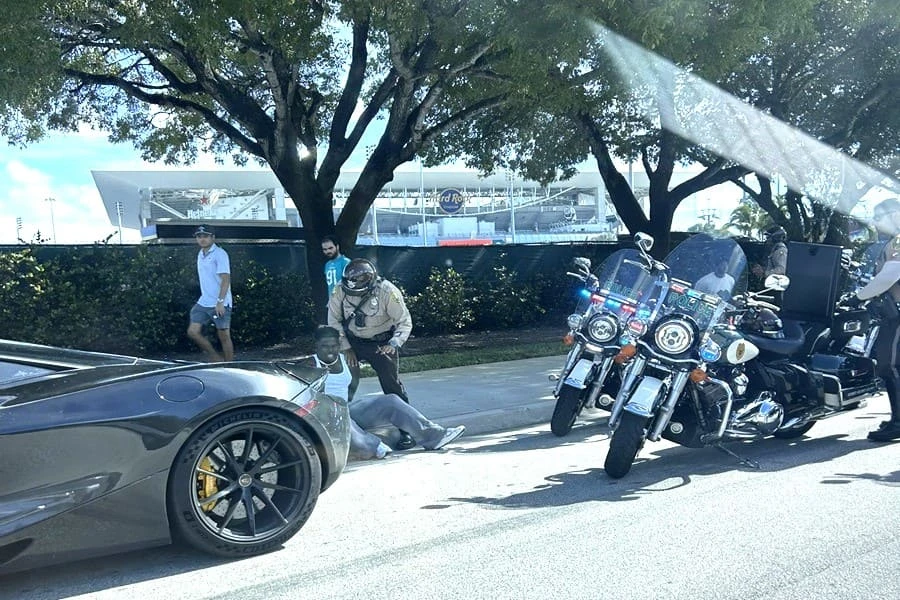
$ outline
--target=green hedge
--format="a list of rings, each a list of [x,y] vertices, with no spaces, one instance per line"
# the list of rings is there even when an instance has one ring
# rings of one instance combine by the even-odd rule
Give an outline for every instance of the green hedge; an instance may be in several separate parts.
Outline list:
[[[140,247],[126,251],[116,246],[101,245],[38,255],[40,247],[26,247],[19,251],[0,253],[0,338],[109,352],[156,355],[195,351],[186,334],[189,310],[200,294],[195,264],[197,250],[194,246]],[[523,278],[502,264],[496,264],[488,275],[473,282],[451,268],[432,268],[419,294],[406,294],[417,334],[441,334],[474,330],[512,328],[567,313],[573,303],[571,285],[561,273]],[[275,272],[253,260],[241,249],[229,249],[232,268],[232,289],[235,300],[232,335],[239,348],[261,348],[294,340],[311,332],[318,320],[305,274]]]
[[[110,352],[151,353],[188,351],[195,349],[185,336],[190,308],[200,295],[196,272],[196,248],[187,246],[162,249],[145,247],[126,253],[114,246],[99,245],[95,248],[59,253],[47,260],[38,261],[34,247],[0,255],[0,338]],[[312,329],[315,319],[309,283],[305,276],[294,274],[275,274],[238,252],[230,252],[235,306],[233,317],[233,335],[236,344],[246,347],[260,347],[294,339],[299,335]]]

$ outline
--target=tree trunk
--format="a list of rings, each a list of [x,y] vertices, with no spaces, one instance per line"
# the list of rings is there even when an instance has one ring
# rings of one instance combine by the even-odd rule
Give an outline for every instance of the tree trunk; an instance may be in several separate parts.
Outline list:
[[[321,251],[321,241],[324,236],[335,233],[332,204],[333,198],[331,191],[324,192],[312,176],[311,169],[298,160],[279,163],[277,167],[273,166],[274,173],[299,212],[304,232],[306,262],[311,289],[311,295],[320,317],[320,322],[324,323],[327,289],[324,274],[325,257]]]

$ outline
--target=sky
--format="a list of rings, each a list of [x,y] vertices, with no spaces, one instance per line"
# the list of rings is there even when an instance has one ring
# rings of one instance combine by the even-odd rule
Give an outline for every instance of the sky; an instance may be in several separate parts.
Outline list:
[[[90,243],[114,234],[114,242],[118,242],[118,227],[110,222],[91,175],[91,170],[166,170],[174,168],[160,163],[147,163],[142,160],[138,151],[128,144],[111,144],[102,132],[87,130],[76,133],[52,133],[45,140],[22,149],[0,144],[0,244],[16,243],[18,237],[31,242],[37,235],[52,242],[55,232],[55,242],[61,244]],[[213,170],[226,167],[216,164],[212,156],[201,156],[194,168]],[[122,242],[127,243],[141,242],[139,231],[125,228],[122,232]],[[22,227],[17,233],[17,218],[21,218]]]

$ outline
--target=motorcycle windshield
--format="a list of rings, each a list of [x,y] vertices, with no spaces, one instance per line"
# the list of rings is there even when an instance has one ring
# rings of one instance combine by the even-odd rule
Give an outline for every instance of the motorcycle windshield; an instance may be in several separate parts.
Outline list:
[[[616,314],[622,322],[644,311],[652,298],[659,293],[659,286],[654,285],[656,278],[652,276],[644,258],[635,249],[623,249],[615,252],[605,259],[593,272],[598,281],[597,289],[591,292],[585,291],[583,295],[584,300],[593,303],[595,310],[602,310]]]
[[[693,319],[702,332],[717,323],[732,297],[747,291],[747,259],[741,247],[731,238],[715,238],[706,234],[698,234],[687,239],[670,252],[664,262],[670,267],[670,285],[664,303],[666,313],[678,312]]]

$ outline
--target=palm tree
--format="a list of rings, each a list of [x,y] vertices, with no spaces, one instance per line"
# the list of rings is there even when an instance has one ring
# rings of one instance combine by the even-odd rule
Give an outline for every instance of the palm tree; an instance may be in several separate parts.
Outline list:
[[[754,202],[748,199],[742,199],[739,203],[737,207],[733,210],[725,227],[734,231],[739,235],[750,238],[761,239],[761,234],[772,222],[771,217]]]

